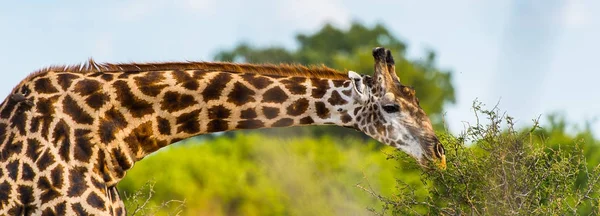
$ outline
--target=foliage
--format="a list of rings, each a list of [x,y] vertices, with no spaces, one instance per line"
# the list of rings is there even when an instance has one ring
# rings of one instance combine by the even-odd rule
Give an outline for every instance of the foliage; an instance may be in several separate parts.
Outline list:
[[[145,194],[125,200],[130,212],[147,201],[145,213],[150,213],[162,206],[158,214],[167,214],[177,212],[177,205],[162,205],[168,200],[185,200],[184,215],[327,215],[368,214],[367,207],[377,205],[377,200],[354,186],[368,180],[375,190],[392,191],[396,177],[415,185],[419,184],[418,170],[409,170],[400,172],[395,168],[396,164],[386,160],[386,155],[377,150],[381,145],[373,141],[366,142],[355,139],[342,139],[326,137],[281,139],[257,134],[239,134],[229,137],[224,136],[206,140],[192,139],[160,151],[137,163],[118,186],[122,194],[134,194],[151,182],[157,185],[151,189],[153,196],[148,202]]]
[[[405,56],[406,45],[398,39],[383,25],[376,25],[370,28],[356,22],[346,30],[340,29],[328,24],[313,34],[300,34],[296,36],[299,47],[295,50],[278,47],[257,48],[244,43],[230,50],[218,52],[214,60],[259,63],[297,63],[307,65],[318,65],[323,64],[339,70],[351,70],[366,74],[373,74],[373,58],[370,51],[375,47],[382,46],[391,50],[396,60],[396,70],[402,82],[415,88],[422,107],[429,115],[435,128],[443,128],[442,113],[444,105],[455,103],[454,89],[450,71],[438,69],[436,65],[436,54],[431,51],[424,57],[419,60],[408,60]],[[350,131],[335,127],[312,127],[312,133],[320,135],[325,134],[335,134],[339,132],[347,133]]]
[[[448,160],[448,171],[429,171],[421,176],[423,183],[421,187],[426,187],[428,192],[425,196],[414,193],[414,187],[399,181],[395,196],[381,196],[370,190],[366,190],[383,201],[383,210],[374,212],[380,214],[390,213],[394,215],[418,214],[471,215],[556,215],[599,214],[600,176],[600,165],[587,163],[583,150],[590,144],[597,147],[595,143],[588,144],[576,139],[561,139],[559,141],[538,136],[549,132],[538,129],[536,120],[532,129],[519,131],[514,129],[511,116],[499,115],[498,109],[482,110],[480,104],[476,103],[474,107],[476,115],[487,118],[488,123],[484,125],[478,118],[477,122],[469,127],[465,133],[458,137],[446,134],[440,137],[445,146]],[[557,125],[550,125],[551,134],[561,130],[552,129]],[[405,157],[395,157],[400,161],[406,161]],[[501,130],[501,125],[506,125],[506,130]],[[470,147],[464,143],[471,143]]]

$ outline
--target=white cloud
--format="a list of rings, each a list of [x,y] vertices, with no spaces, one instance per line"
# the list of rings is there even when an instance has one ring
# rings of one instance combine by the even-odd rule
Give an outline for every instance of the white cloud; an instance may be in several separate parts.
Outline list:
[[[564,25],[568,28],[577,28],[581,27],[585,25],[587,20],[586,12],[586,7],[585,3],[581,0],[569,0],[564,8],[563,15],[563,21]]]
[[[339,26],[344,27],[348,26],[350,22],[350,14],[347,8],[345,8],[343,2],[340,0],[290,0],[278,2],[277,12],[279,17],[283,19],[283,21],[291,22],[302,29],[319,27],[326,22],[332,22]]]

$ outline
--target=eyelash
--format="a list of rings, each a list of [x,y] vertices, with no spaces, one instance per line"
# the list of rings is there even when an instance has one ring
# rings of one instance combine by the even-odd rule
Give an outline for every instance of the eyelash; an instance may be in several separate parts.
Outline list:
[[[400,106],[398,104],[394,104],[392,105],[385,105],[383,106],[383,110],[384,110],[389,113],[399,112],[398,111],[400,110]]]

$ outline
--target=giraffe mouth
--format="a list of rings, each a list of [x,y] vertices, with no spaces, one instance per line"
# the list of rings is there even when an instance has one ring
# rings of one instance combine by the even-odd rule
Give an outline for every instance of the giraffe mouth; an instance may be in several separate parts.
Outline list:
[[[422,160],[418,163],[422,168],[427,169],[431,169],[446,170],[447,166],[446,161],[446,159],[445,155],[443,155],[439,158],[434,158],[436,159],[429,158],[424,156]]]
[[[434,162],[435,165],[441,170],[446,170],[447,166],[446,163],[446,159],[445,155],[442,155],[439,159],[435,159]]]
[[[439,141],[436,136],[431,136],[433,137],[426,138],[424,142],[431,143],[431,144],[427,149],[430,153],[431,154],[425,153],[423,153],[422,160],[420,161],[421,166],[423,166],[427,168],[433,168],[428,165],[435,165],[433,166],[440,170],[445,170],[447,167],[445,152],[444,152],[442,144]]]

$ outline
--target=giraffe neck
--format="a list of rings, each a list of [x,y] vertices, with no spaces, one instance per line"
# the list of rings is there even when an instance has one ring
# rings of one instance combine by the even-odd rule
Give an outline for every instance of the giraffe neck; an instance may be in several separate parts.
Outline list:
[[[313,78],[290,76],[265,75],[246,73],[210,72],[189,70],[183,71],[149,72],[134,74],[119,74],[120,79],[111,82],[116,91],[116,105],[107,107],[100,114],[100,139],[104,139],[102,143],[110,143],[105,151],[111,158],[112,175],[109,179],[119,180],[134,163],[162,147],[190,137],[209,133],[245,129],[284,127],[304,125],[316,125],[333,124],[349,127],[355,127],[354,110],[358,105],[354,100],[350,80]],[[124,128],[113,127],[124,121],[128,122]]]

